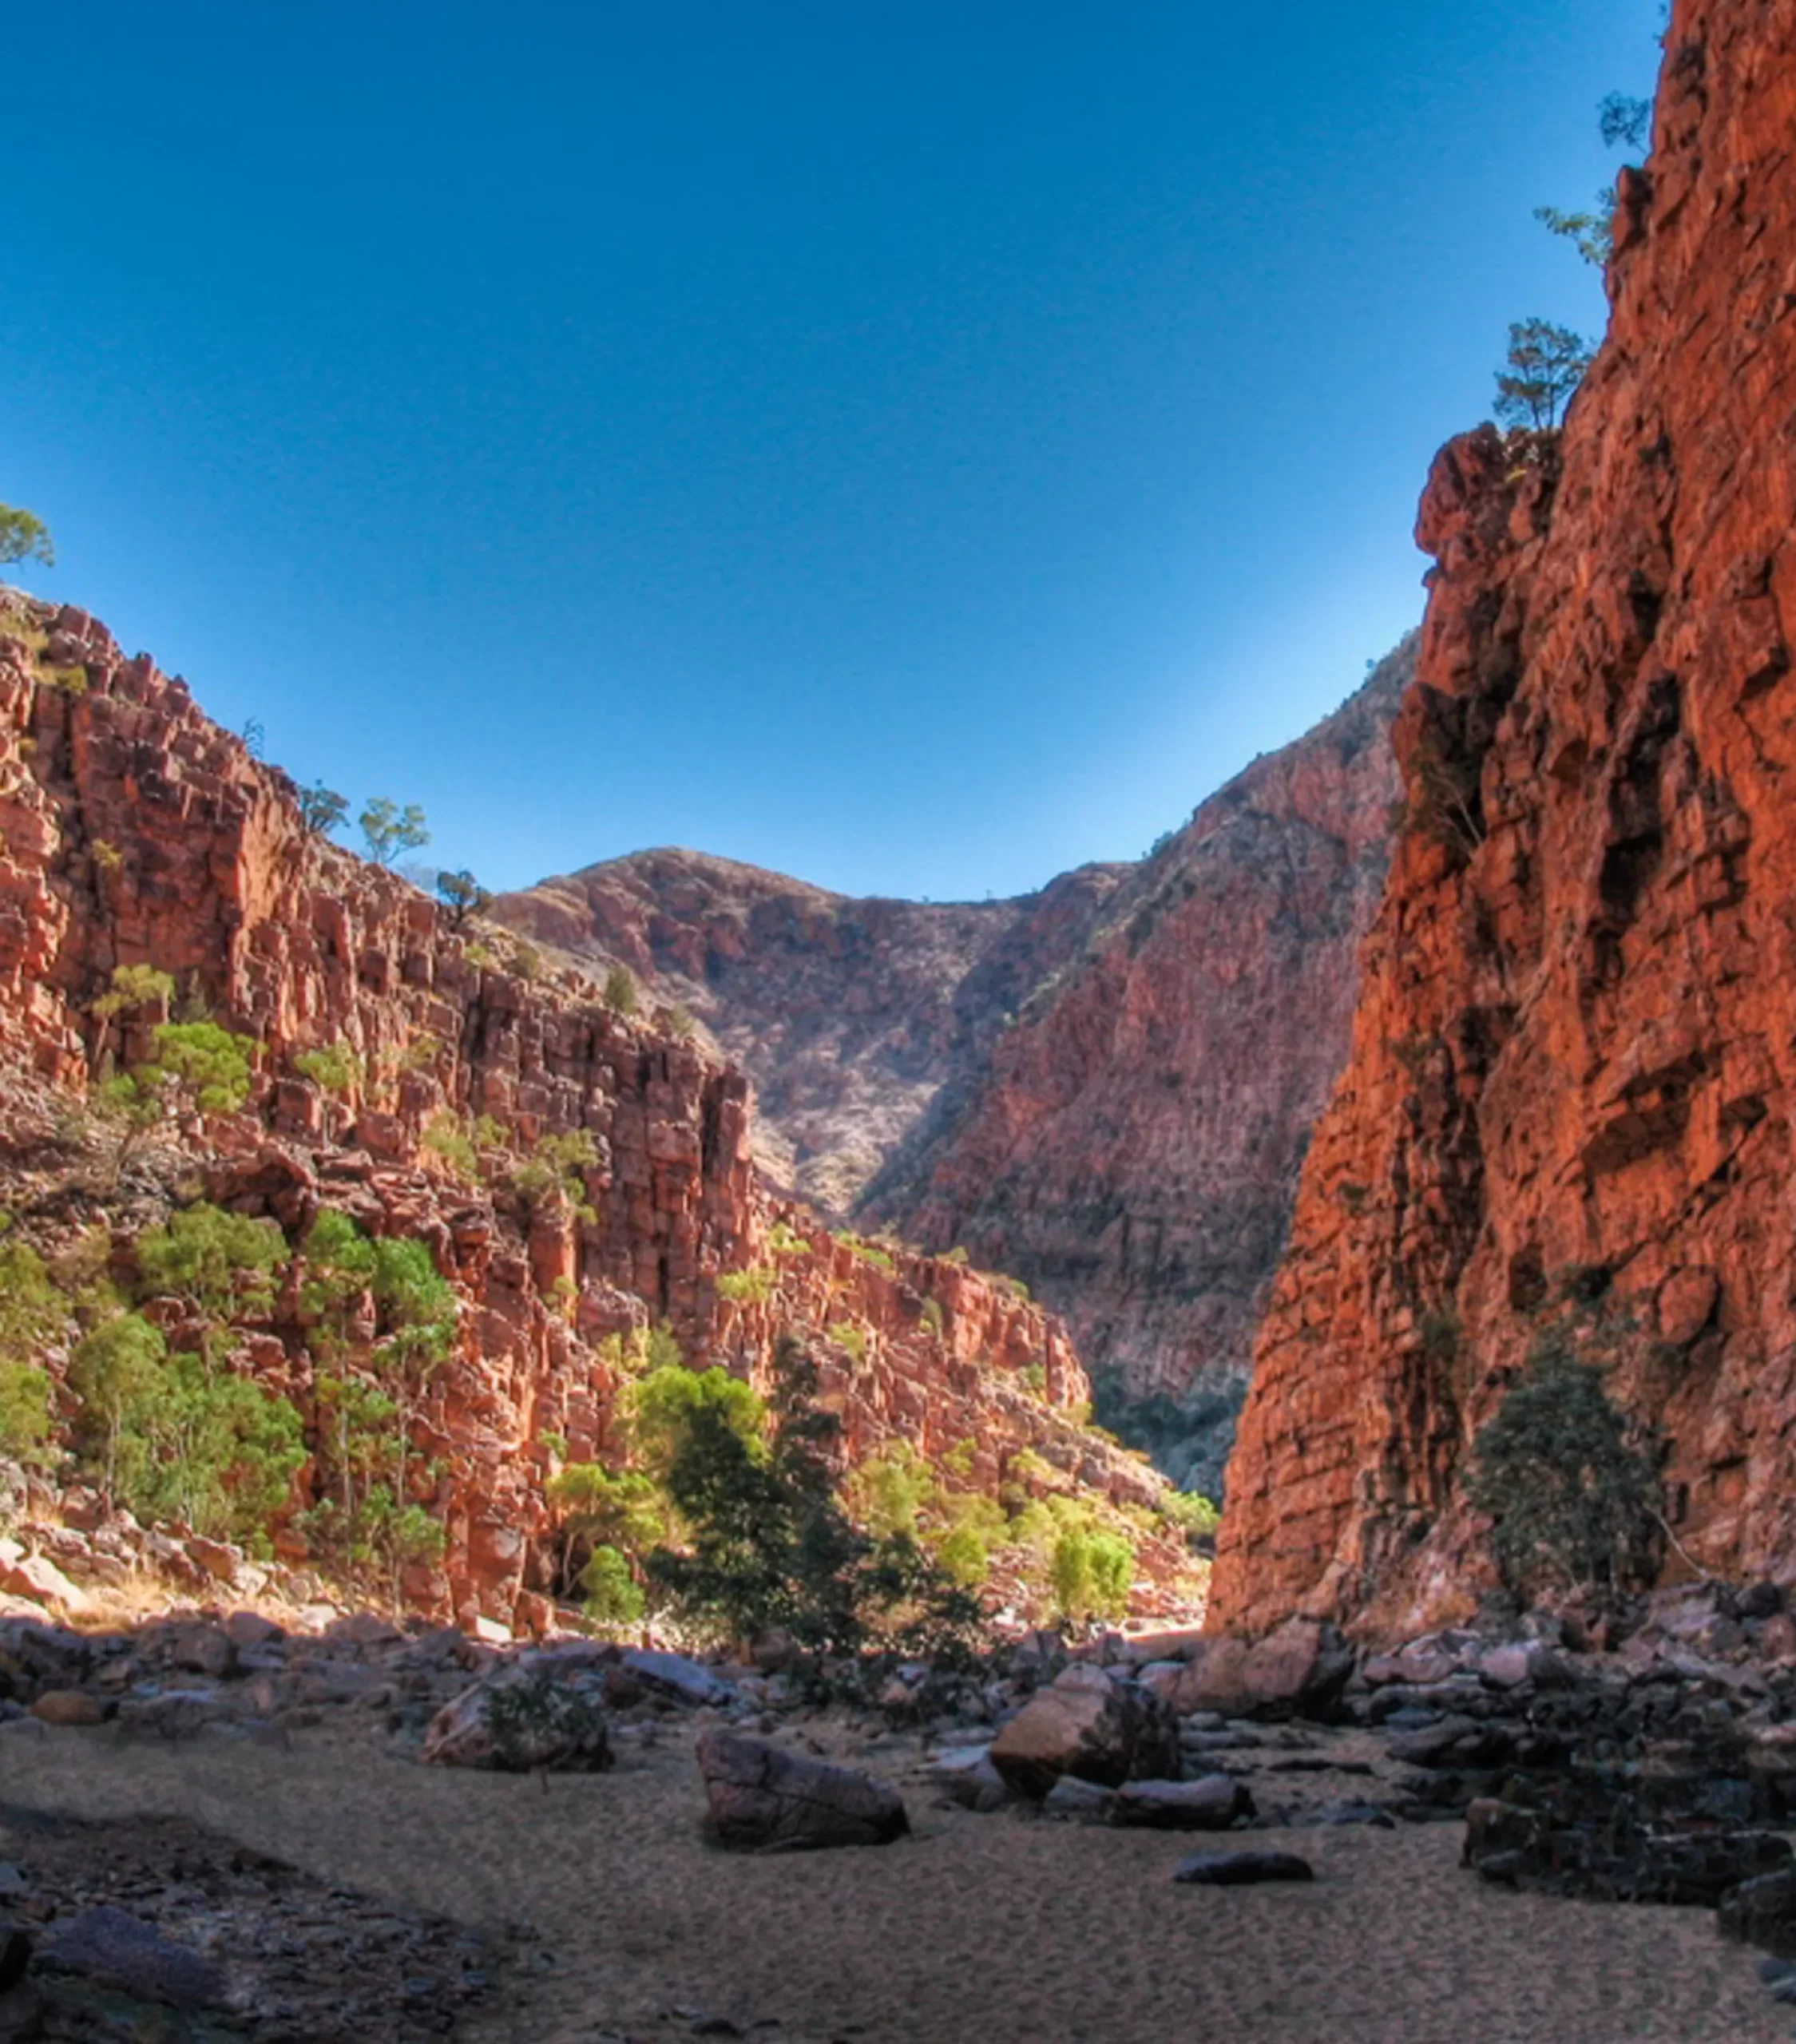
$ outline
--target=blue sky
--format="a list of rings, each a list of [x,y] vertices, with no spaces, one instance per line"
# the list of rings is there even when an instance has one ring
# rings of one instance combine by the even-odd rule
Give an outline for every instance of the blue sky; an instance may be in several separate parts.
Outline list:
[[[1084,859],[1135,856],[1228,774],[1330,710],[1421,612],[1413,506],[1438,442],[1485,414],[1509,320],[1539,312],[1595,331],[1604,315],[1596,277],[1529,217],[1537,203],[1580,204],[1615,168],[1595,129],[1605,91],[1649,91],[1657,57],[1652,0],[1362,0],[1354,7],[787,0],[662,0],[660,5],[114,6],[102,0],[11,18],[8,68],[33,110],[9,156],[10,274],[0,303],[0,499],[38,510],[57,537],[58,565],[20,579],[89,608],[190,683],[222,722],[261,721],[268,753],[303,779],[424,804],[438,858],[507,886],[650,844],[692,844],[850,890],[959,897],[1022,890]]]

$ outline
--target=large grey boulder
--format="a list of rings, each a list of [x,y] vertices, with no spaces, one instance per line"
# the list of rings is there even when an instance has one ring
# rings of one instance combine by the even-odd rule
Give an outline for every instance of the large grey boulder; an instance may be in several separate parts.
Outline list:
[[[910,1829],[906,1807],[896,1790],[864,1773],[787,1752],[763,1740],[720,1726],[702,1733],[696,1752],[706,1790],[712,1831],[720,1843],[732,1849],[765,1852],[888,1844]]]
[[[1136,1681],[1082,1662],[1068,1668],[1001,1729],[990,1749],[991,1764],[1016,1792],[1040,1800],[1066,1774],[1112,1788],[1132,1779],[1175,1777],[1179,1765],[1177,1721],[1168,1701]]]

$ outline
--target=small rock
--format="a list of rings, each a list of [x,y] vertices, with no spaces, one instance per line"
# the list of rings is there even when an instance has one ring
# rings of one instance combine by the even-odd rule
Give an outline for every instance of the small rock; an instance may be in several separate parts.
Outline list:
[[[1180,1864],[1172,1878],[1179,1884],[1230,1886],[1283,1881],[1311,1881],[1314,1876],[1311,1864],[1295,1854],[1270,1850],[1255,1850],[1235,1852],[1209,1852],[1192,1855]]]
[[[1217,1773],[1193,1781],[1150,1781],[1127,1783],[1116,1792],[1110,1820],[1120,1827],[1187,1830],[1221,1830],[1255,1813],[1254,1800],[1245,1785],[1230,1776]]]
[[[30,1706],[31,1714],[46,1724],[66,1727],[94,1726],[105,1722],[109,1712],[105,1701],[78,1689],[56,1689],[41,1693]]]
[[[1072,1775],[1065,1775],[1057,1781],[1041,1804],[1041,1814],[1045,1818],[1063,1821],[1108,1823],[1116,1797],[1116,1792]]]

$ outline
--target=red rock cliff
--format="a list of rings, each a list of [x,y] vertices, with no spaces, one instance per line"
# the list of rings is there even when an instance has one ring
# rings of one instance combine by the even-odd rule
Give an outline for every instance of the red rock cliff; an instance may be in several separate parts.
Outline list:
[[[773,1202],[751,1164],[750,1087],[741,1073],[659,1024],[616,1015],[573,976],[530,977],[525,956],[471,943],[416,889],[307,832],[286,777],[256,761],[143,655],[129,661],[95,620],[10,596],[0,621],[0,1190],[16,1203],[50,1141],[54,1100],[80,1097],[102,1057],[141,1056],[165,1008],[157,1002],[121,1026],[94,1013],[118,966],[149,965],[174,976],[180,999],[262,1043],[256,1088],[243,1113],[166,1132],[220,1204],[275,1218],[296,1243],[321,1206],[346,1210],[372,1233],[423,1239],[463,1301],[457,1354],[431,1387],[419,1420],[418,1495],[447,1529],[446,1600],[462,1616],[527,1617],[545,1579],[545,1433],[561,1435],[576,1459],[611,1454],[618,1377],[598,1347],[609,1333],[666,1321],[694,1364],[720,1360],[752,1375],[783,1328],[854,1330],[850,1345],[827,1341],[826,1382],[857,1455],[901,1435],[933,1452],[966,1439],[977,1444],[971,1480],[995,1488],[1023,1448],[1118,1500],[1149,1501],[1160,1487],[1140,1466],[1076,1424],[1089,1385],[1062,1328],[1040,1309],[972,1271],[900,1250],[854,1250],[789,1205],[783,1216],[808,1246],[770,1252]],[[521,1139],[583,1128],[597,1155],[583,1175],[589,1217],[455,1178],[421,1138],[441,1115],[490,1115]],[[310,1377],[298,1301],[290,1290],[264,1324],[243,1329],[238,1365],[277,1381],[307,1411]],[[300,1074],[296,1055],[337,1046],[354,1055],[360,1075],[340,1098]],[[718,1288],[722,1272],[770,1273],[767,1297],[734,1305]]]
[[[1442,451],[1422,501],[1417,539],[1437,559],[1418,673],[1397,729],[1411,811],[1364,962],[1352,1057],[1311,1150],[1234,1461],[1211,1621],[1258,1630],[1295,1610],[1357,1615],[1373,1631],[1464,1610],[1485,1575],[1456,1486],[1463,1454],[1541,1323],[1567,1295],[1601,1302],[1629,1337],[1612,1388],[1670,1438],[1668,1481],[1679,1539],[1704,1566],[1735,1575],[1796,1577],[1796,1216],[1790,1151],[1796,971],[1796,696],[1788,623],[1796,612],[1796,0],[1678,0],[1667,38],[1651,163],[1620,180],[1610,335],[1556,446],[1507,442],[1485,427]]]

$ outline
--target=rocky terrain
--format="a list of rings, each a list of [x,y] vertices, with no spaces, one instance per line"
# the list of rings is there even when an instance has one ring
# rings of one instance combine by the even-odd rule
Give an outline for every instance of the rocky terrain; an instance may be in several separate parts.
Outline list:
[[[747,1079],[661,1016],[624,1015],[503,933],[467,928],[414,888],[308,830],[293,785],[213,724],[145,655],[129,660],[93,619],[12,597],[0,624],[0,1185],[10,1246],[52,1273],[84,1258],[105,1295],[137,1302],[172,1351],[228,1352],[231,1370],[299,1412],[307,1458],[272,1530],[283,1561],[307,1558],[307,1515],[348,1467],[327,1452],[343,1353],[363,1368],[398,1354],[370,1297],[325,1303],[331,1277],[304,1248],[320,1214],[359,1242],[414,1242],[452,1295],[453,1338],[410,1382],[390,1489],[439,1529],[440,1552],[400,1573],[410,1602],[472,1622],[540,1628],[556,1593],[557,1531],[544,1483],[562,1462],[618,1462],[617,1404],[651,1329],[663,1329],[687,1364],[756,1377],[779,1333],[807,1333],[853,1460],[900,1440],[931,1457],[967,1443],[957,1483],[972,1491],[1080,1490],[1152,1517],[1161,1487],[1142,1464],[1081,1424],[1089,1385],[1062,1326],[1009,1286],[952,1263],[830,1231],[757,1176]],[[141,1072],[171,1018],[200,1018],[251,1043],[240,1099],[169,1087],[133,1125],[95,1089],[107,1072]],[[159,1297],[137,1245],[188,1209],[268,1225],[267,1279],[240,1271],[224,1288],[196,1273]],[[62,1440],[73,1409],[69,1361],[82,1323],[73,1295],[36,1334]],[[1144,1528],[1144,1574],[1168,1575],[1177,1551]]]
[[[1079,1647],[1034,1632],[971,1668],[880,1674],[787,1655],[751,1666],[568,1639],[525,1649],[362,1614],[314,1629],[210,1606],[108,1633],[0,1619],[0,2037],[224,2044],[224,2039],[599,2039],[780,2035],[811,2044],[860,2034],[911,2044],[977,2031],[1008,2044],[1070,2030],[1156,2044],[1181,2018],[1290,2044],[1348,2029],[1398,2044],[1438,2044],[1475,1998],[1481,2035],[1745,2040],[1786,2035],[1796,1904],[1790,1883],[1792,1625],[1777,1590],[1673,1592],[1628,1607],[1594,1635],[1553,1614],[1485,1610],[1467,1627],[1357,1654],[1328,1626],[1294,1620],[1251,1650],[1187,1632],[1100,1636]],[[1562,1892],[1651,1899],[1652,1909],[1563,1909]]]
[[[1796,602],[1796,469],[1788,454],[1796,365],[1796,180],[1787,146],[1796,101],[1789,0],[1679,0],[1669,29],[1650,161],[1620,183],[1610,334],[1556,439],[1507,441],[1489,426],[1449,444],[1434,464],[1417,533],[1437,562],[1414,687],[1396,730],[1409,815],[1364,961],[1351,1058],[1306,1160],[1291,1242],[1259,1341],[1215,1585],[1219,1622],[1257,1631],[1295,1610],[1350,1616],[1373,1633],[1463,1615],[1488,1578],[1489,1562],[1460,1486],[1466,1447],[1540,1332],[1569,1309],[1607,1323],[1612,1391],[1661,1441],[1671,1534],[1695,1566],[1731,1578],[1787,1575],[1796,1528],[1792,1448],[1791,980],[1796,830],[1786,793],[1796,748],[1789,620]]]
[[[1346,1050],[1356,947],[1378,898],[1398,778],[1385,736],[1413,665],[1406,645],[1316,731],[1238,775],[1138,865],[1080,868],[1026,898],[961,905],[845,898],[783,877],[687,851],[653,851],[602,863],[498,901],[507,925],[585,964],[624,963],[663,1000],[686,1008],[754,1080],[763,1150],[775,1174],[822,1205],[1019,1277],[1066,1320],[1088,1368],[1113,1375],[1127,1399],[1171,1397],[1154,1447],[1180,1481],[1216,1491],[1247,1376],[1252,1325],[1283,1242],[1303,1147]]]

